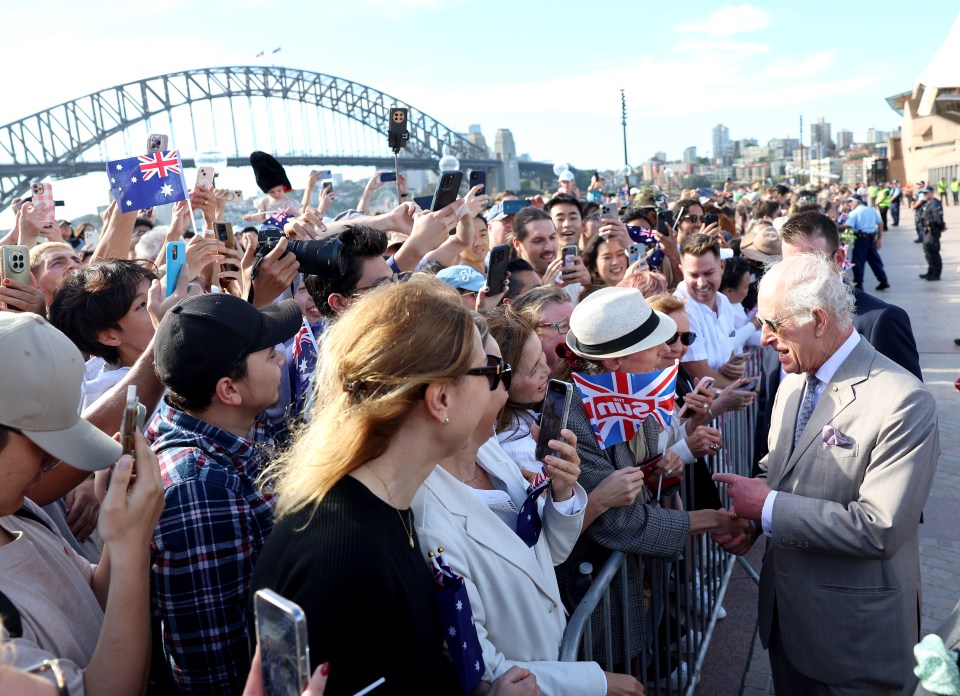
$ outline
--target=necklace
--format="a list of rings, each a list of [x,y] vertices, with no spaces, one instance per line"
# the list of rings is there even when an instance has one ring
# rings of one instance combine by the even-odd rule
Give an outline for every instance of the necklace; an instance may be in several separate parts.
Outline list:
[[[415,548],[413,537],[413,530],[412,519],[411,517],[409,527],[404,520],[399,508],[396,504],[389,489],[384,481],[374,469],[368,465],[367,468],[378,480],[382,485],[389,499],[390,503],[397,513],[406,534],[408,538],[408,542],[411,549]]]
[[[466,485],[473,484],[471,483],[475,482],[480,475],[480,468],[477,462],[475,460],[475,473],[472,479],[465,481],[461,480],[457,477],[460,482]]]

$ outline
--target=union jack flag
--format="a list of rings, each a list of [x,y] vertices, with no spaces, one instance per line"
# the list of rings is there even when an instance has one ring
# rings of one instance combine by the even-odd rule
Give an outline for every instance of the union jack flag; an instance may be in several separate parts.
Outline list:
[[[307,404],[318,359],[319,348],[310,325],[304,316],[299,332],[294,336],[292,348],[292,358],[288,364],[291,388],[291,416],[300,417],[307,409]]]
[[[526,498],[519,511],[516,527],[517,534],[531,549],[537,542],[542,530],[542,522],[538,502],[541,495],[552,482],[543,467],[534,477],[528,486]]]
[[[139,156],[139,168],[143,175],[143,181],[147,181],[156,176],[163,178],[172,173],[181,174],[181,165],[177,149],[166,153],[158,152]]]
[[[663,430],[671,423],[674,408],[678,361],[674,366],[660,371],[637,375],[617,372],[594,375],[574,373],[572,377],[581,394],[586,411],[601,449],[631,440],[648,417],[654,418]]]

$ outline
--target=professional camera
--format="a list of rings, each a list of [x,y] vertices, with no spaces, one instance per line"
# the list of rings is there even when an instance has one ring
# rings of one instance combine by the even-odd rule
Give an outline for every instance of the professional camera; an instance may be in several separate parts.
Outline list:
[[[287,240],[287,252],[293,254],[299,263],[301,273],[305,275],[317,275],[326,276],[343,273],[342,242],[335,238],[316,241]],[[283,234],[282,230],[273,226],[262,226],[258,232],[258,244],[256,256],[261,258],[267,254],[276,246]]]

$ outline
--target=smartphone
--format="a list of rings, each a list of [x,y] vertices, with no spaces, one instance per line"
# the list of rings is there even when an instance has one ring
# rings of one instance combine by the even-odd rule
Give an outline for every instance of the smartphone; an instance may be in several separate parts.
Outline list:
[[[657,211],[657,229],[659,233],[665,236],[671,236],[667,226],[674,227],[674,217],[672,212],[668,210],[665,211]]]
[[[396,153],[406,145],[409,139],[408,122],[408,108],[391,108],[388,129],[388,146]]]
[[[166,272],[165,276],[166,282],[166,297],[172,295],[175,290],[181,268],[186,262],[186,242],[178,241],[168,242],[166,248]]]
[[[148,136],[147,145],[147,153],[162,152],[166,152],[169,148],[169,137],[164,134],[152,134]]]
[[[615,203],[608,202],[600,204],[601,220],[614,220],[618,219],[618,213],[617,215],[618,208]]]
[[[682,482],[682,468],[676,475],[667,477],[655,477],[653,472],[658,466],[662,458],[662,453],[658,453],[638,462],[636,466],[641,469],[644,475],[644,481],[648,488],[658,494],[658,499],[664,495],[670,495]]]
[[[84,247],[92,248],[98,243],[100,238],[100,234],[99,230],[93,229],[88,229],[83,232],[84,243]]]
[[[255,592],[254,603],[257,639],[260,645],[264,696],[300,696],[308,682],[310,674],[309,646],[305,612],[299,605],[268,589],[262,589]]]
[[[52,185],[48,183],[36,183],[31,185],[31,198],[34,206],[46,205],[46,213],[40,222],[55,222],[55,201],[53,200]]]
[[[561,248],[561,257],[563,260],[563,267],[569,267],[574,265],[573,258],[579,255],[579,251],[577,245],[567,245]]]
[[[332,190],[333,186],[333,185],[332,181],[324,181],[322,184],[322,191],[326,192],[324,191]]]
[[[332,175],[331,170],[312,170],[311,175],[315,175],[321,180],[328,180],[332,179]]]
[[[241,190],[227,190],[224,196],[227,201],[243,200],[243,195]]]
[[[413,198],[414,202],[419,206],[421,210],[429,210],[433,200],[433,196],[421,196]]]
[[[1,247],[2,251],[2,266],[0,266],[0,278],[13,280],[22,285],[30,287],[29,247],[25,245],[6,245]],[[12,307],[6,306],[9,310],[19,311]]]
[[[552,440],[561,440],[560,430],[566,427],[572,395],[572,384],[558,380],[551,379],[548,385],[546,396],[542,406],[539,435],[534,458],[542,462],[547,455],[558,456],[559,453],[549,447],[548,442]]]
[[[120,431],[120,443],[122,447],[122,454],[134,455],[134,441],[133,434],[136,430],[139,413],[139,403],[137,395],[137,390],[135,385],[130,385],[127,390],[125,406],[123,412]]]
[[[716,214],[705,214],[703,217],[703,226],[705,227],[711,224],[717,224],[719,221],[719,216]]]
[[[489,262],[486,279],[486,285],[489,289],[490,294],[498,294],[501,290],[506,280],[507,268],[509,260],[511,244],[502,244],[494,247],[490,252]]]
[[[753,376],[748,379],[748,382],[741,386],[736,389],[738,391],[755,391],[760,379],[759,376]]]
[[[502,200],[502,206],[504,215],[514,215],[520,212],[525,207],[529,207],[530,204],[528,200]]]
[[[216,221],[214,224],[214,234],[217,240],[223,243],[228,249],[237,250],[237,245],[233,229],[232,223],[224,221]],[[221,265],[224,270],[239,270],[236,264],[229,263]]]
[[[468,183],[468,188],[471,189],[476,186],[479,185],[483,187],[478,193],[483,195],[485,192],[486,176],[486,172],[482,170],[474,170],[470,172]]]
[[[698,383],[694,391],[694,393],[705,395],[709,394],[712,387],[715,381],[714,377],[704,376]],[[679,413],[677,414],[678,418],[684,418],[689,408],[688,404],[685,402]]]
[[[396,172],[380,172],[379,179],[381,183],[394,182],[397,180]]]
[[[194,190],[207,190],[212,191],[214,187],[215,168],[211,167],[205,167],[203,166],[198,168],[196,181]]]
[[[633,242],[628,246],[628,260],[631,265],[635,263],[643,256],[645,256],[646,250],[646,245],[641,243]]]
[[[445,207],[455,201],[458,195],[463,176],[462,172],[458,171],[443,171],[440,174],[430,208],[433,213]]]

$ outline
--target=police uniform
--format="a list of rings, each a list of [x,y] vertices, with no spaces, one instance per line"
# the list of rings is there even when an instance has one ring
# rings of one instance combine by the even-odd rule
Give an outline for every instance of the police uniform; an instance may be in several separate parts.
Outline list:
[[[940,236],[945,227],[941,202],[935,198],[932,198],[925,203],[920,212],[920,218],[923,228],[923,248],[928,265],[927,273],[919,275],[926,280],[939,280],[942,270],[942,262],[940,254]],[[932,192],[931,187],[926,187],[923,192]]]

